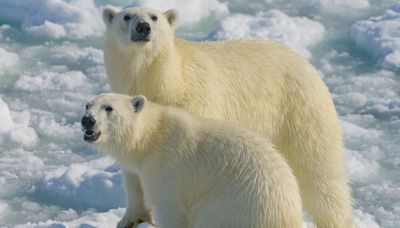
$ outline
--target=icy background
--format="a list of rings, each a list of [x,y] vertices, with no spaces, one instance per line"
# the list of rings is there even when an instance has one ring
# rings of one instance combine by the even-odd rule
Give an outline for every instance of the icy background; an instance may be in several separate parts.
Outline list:
[[[0,227],[113,227],[124,213],[124,197],[120,171],[111,159],[95,151],[83,142],[79,122],[86,102],[98,93],[110,90],[106,80],[102,52],[104,27],[101,18],[101,8],[108,4],[119,5],[145,5],[163,10],[176,7],[181,13],[180,23],[177,32],[179,36],[194,40],[232,39],[241,37],[276,40],[285,43],[307,58],[317,67],[332,93],[344,129],[346,158],[354,199],[354,216],[357,227],[373,228],[377,227],[400,228],[400,4],[393,0],[279,0],[252,1],[248,0],[219,1],[215,0],[145,0],[128,1],[82,0],[0,0]],[[312,227],[311,223],[306,219],[303,227]]]

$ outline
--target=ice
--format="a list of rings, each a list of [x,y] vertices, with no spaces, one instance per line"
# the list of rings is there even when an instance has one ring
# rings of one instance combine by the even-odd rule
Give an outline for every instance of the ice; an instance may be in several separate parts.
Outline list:
[[[44,222],[34,223],[29,223],[22,225],[16,226],[16,228],[40,228],[44,227],[51,228],[95,228],[95,227],[100,228],[104,228],[115,227],[115,225],[120,219],[124,210],[122,209],[115,209],[105,213],[96,213],[89,215],[70,221],[66,221],[66,222],[50,220]]]
[[[340,13],[347,12],[350,10],[359,10],[367,8],[371,5],[370,4],[368,0],[355,0],[351,1],[343,0],[312,0],[310,4],[312,4],[317,8],[318,8],[324,12],[335,13],[335,14]]]
[[[258,39],[272,39],[286,44],[310,60],[317,68],[331,92],[340,118],[344,136],[346,165],[349,172],[354,203],[354,221],[357,228],[400,228],[400,79],[399,75],[400,61],[400,4],[394,0],[342,0],[280,1],[274,0],[184,1],[136,0],[132,1],[110,0],[1,0],[0,8],[0,227],[113,227],[123,217],[125,202],[121,172],[112,159],[83,142],[80,121],[85,103],[100,93],[109,91],[103,59],[104,26],[101,17],[101,10],[108,4],[124,7],[128,5],[154,7],[160,10],[175,8],[180,12],[180,23],[176,32],[181,36],[196,40],[217,40],[247,38]],[[306,217],[302,227],[313,227],[312,219]],[[148,223],[139,227],[151,227]]]
[[[220,2],[216,0],[190,0],[192,1],[178,0],[162,1],[156,0],[136,0],[128,6],[142,6],[149,7],[164,11],[170,9],[177,9],[179,12],[179,25],[185,26],[189,26],[199,22],[203,19],[211,16],[212,15],[218,17],[228,14],[229,10],[228,9],[227,3]]]
[[[0,71],[2,71],[8,68],[13,66],[17,63],[18,59],[19,59],[17,54],[12,52],[9,52],[5,50],[2,48],[0,48],[0,59],[3,61],[0,61]],[[3,72],[0,72],[0,76],[2,73]]]
[[[374,217],[367,213],[364,213],[360,210],[354,210],[355,217],[354,222],[356,227],[359,228],[380,228],[380,226],[374,221]]]
[[[39,91],[50,88],[54,90],[69,89],[67,90],[78,89],[86,84],[86,76],[82,72],[78,71],[68,71],[66,72],[42,72],[37,75],[22,75],[20,79],[16,82],[15,86],[17,90],[18,89],[29,91]]]
[[[6,216],[9,209],[9,207],[7,203],[0,201],[0,218],[1,218]]]
[[[371,17],[370,19],[356,22],[352,27],[351,34],[357,45],[359,47],[370,54],[377,59],[377,63],[381,64],[385,67],[389,67],[400,68],[400,3],[397,3],[389,9],[385,11],[383,15],[375,17]]]
[[[65,29],[62,25],[45,20],[43,24],[36,26],[28,27],[25,29],[27,33],[36,37],[41,38],[59,39],[67,35],[67,33]]]
[[[77,39],[92,36],[97,36],[101,35],[104,29],[101,19],[99,8],[97,8],[93,0],[75,0],[71,1],[59,0],[2,0],[0,3],[0,13],[2,19],[8,21],[17,22],[21,24],[21,27],[25,32],[38,38],[43,38],[56,39],[68,36]]]
[[[0,125],[1,127],[0,132],[4,134],[6,132],[10,131],[12,128],[14,123],[13,122],[11,118],[10,112],[8,107],[6,103],[0,98],[0,117],[1,121],[2,121]]]
[[[380,167],[378,162],[371,160],[370,160],[362,155],[363,154],[358,151],[356,151],[346,150],[345,156],[347,165],[351,179],[356,181],[359,182],[366,182],[371,176],[376,175],[379,170]]]
[[[211,38],[219,40],[247,38],[258,39],[271,39],[285,44],[292,48],[307,58],[312,57],[307,47],[314,45],[321,41],[323,38],[325,29],[323,25],[317,22],[304,17],[291,17],[280,11],[276,10],[271,10],[267,12],[260,12],[253,16],[241,14],[234,15],[227,18],[222,21],[218,30],[211,35]],[[305,34],[303,30],[308,30]]]
[[[38,141],[38,137],[34,129],[28,126],[30,117],[27,113],[24,118],[20,120],[20,123],[13,121],[10,111],[7,104],[0,98],[0,145],[5,143],[5,142],[9,141],[20,144],[24,146],[31,146],[35,145]]]
[[[119,167],[114,164],[112,160],[106,157],[86,163],[72,164],[63,171],[59,170],[53,174],[47,174],[47,176],[40,187],[39,191],[44,194],[49,198],[52,198],[53,203],[67,204],[76,209],[86,209],[92,207],[103,209],[119,207],[124,206],[124,194],[122,186],[122,179]]]

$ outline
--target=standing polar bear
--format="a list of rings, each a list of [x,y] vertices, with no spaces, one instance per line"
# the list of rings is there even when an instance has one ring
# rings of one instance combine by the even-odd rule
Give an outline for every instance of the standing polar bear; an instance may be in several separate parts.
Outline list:
[[[110,7],[103,10],[103,18],[107,27],[104,55],[107,74],[112,91],[132,95],[143,94],[150,100],[160,103],[179,107],[193,114],[219,120],[229,120],[254,130],[271,139],[285,157],[297,178],[301,192],[303,205],[313,218],[318,227],[352,227],[352,209],[347,175],[344,163],[341,132],[337,115],[329,92],[316,71],[308,62],[285,46],[271,41],[242,40],[215,42],[193,42],[176,38],[173,31],[177,21],[177,14],[174,9],[163,12],[147,8],[128,8],[121,10]],[[135,191],[127,192],[127,197],[136,199],[136,203],[128,204],[126,217],[135,217],[145,221],[148,216],[140,217],[145,210],[140,200],[141,189],[136,175],[125,174],[125,180]]]
[[[84,139],[112,155],[121,166],[125,173],[137,173],[142,184],[146,207],[151,208],[157,228],[183,228],[187,227],[200,228],[266,228],[301,228],[302,220],[301,200],[296,180],[281,154],[276,151],[267,139],[246,129],[218,121],[193,117],[182,110],[169,106],[164,106],[148,102],[144,96],[130,96],[118,94],[103,94],[87,105],[87,110],[82,119],[82,126],[85,133]],[[119,227],[128,227],[136,221],[124,220],[119,223]]]

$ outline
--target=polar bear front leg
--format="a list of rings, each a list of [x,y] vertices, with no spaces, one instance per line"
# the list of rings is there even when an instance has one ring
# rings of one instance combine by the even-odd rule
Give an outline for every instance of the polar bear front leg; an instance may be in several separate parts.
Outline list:
[[[123,169],[122,168],[125,187],[126,201],[127,199],[126,211],[124,216],[121,221],[118,222],[117,228],[135,228],[141,223],[146,222],[150,224],[154,224],[153,223],[149,210],[145,208],[144,204],[143,195],[143,191],[140,182],[139,177],[135,174]]]

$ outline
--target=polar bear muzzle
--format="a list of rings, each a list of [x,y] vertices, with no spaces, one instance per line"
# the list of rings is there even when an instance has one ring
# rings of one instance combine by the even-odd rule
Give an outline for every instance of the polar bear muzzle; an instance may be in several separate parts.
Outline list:
[[[130,28],[131,35],[130,39],[134,42],[146,42],[150,41],[151,30],[151,26],[149,23],[142,19],[138,19],[131,22],[133,23],[130,25],[131,29]]]
[[[100,137],[101,133],[101,132],[96,129],[96,121],[92,115],[85,115],[84,117],[83,115],[81,122],[82,126],[82,130],[84,133],[84,141],[89,142],[94,142]]]

